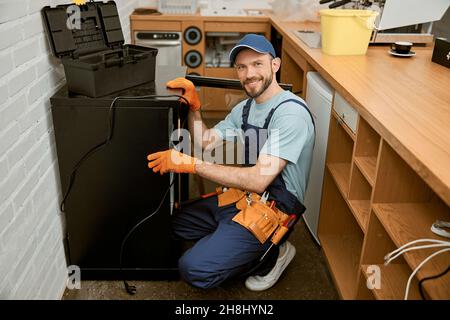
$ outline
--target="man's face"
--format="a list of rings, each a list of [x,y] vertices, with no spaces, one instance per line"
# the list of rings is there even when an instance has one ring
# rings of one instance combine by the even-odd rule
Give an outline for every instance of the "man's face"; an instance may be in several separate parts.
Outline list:
[[[270,86],[273,80],[274,74],[272,67],[272,63],[273,57],[269,54],[262,54],[249,49],[244,49],[238,53],[235,62],[235,68],[236,68],[238,77],[247,95],[252,98],[257,98]]]

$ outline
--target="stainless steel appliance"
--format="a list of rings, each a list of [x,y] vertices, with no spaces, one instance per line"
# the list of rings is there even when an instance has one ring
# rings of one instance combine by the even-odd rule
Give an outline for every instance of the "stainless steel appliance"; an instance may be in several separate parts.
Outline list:
[[[139,31],[134,34],[135,45],[140,45],[140,46],[156,48],[158,49],[158,54],[156,58],[156,65],[162,65],[181,66],[182,58],[182,32],[151,31]]]
[[[305,201],[306,210],[303,216],[306,225],[312,234],[315,240],[320,244],[318,236],[318,228],[322,190],[322,184],[324,175],[326,154],[327,147],[330,117],[332,106],[332,102],[334,91],[332,87],[320,76],[318,72],[307,72],[307,82],[306,101],[315,122],[316,134],[315,144],[313,154],[313,159],[308,184],[305,195]]]

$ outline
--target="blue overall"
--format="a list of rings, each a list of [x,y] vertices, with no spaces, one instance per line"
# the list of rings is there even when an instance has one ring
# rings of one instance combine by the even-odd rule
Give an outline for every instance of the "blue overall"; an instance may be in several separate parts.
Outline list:
[[[242,226],[231,220],[238,212],[234,203],[223,207],[218,207],[218,197],[214,196],[191,203],[175,213],[173,217],[173,231],[175,238],[187,240],[198,240],[193,247],[186,251],[178,262],[180,274],[183,279],[194,286],[202,288],[210,288],[218,286],[224,281],[237,275],[246,276],[250,274],[257,274],[262,275],[271,270],[275,263],[279,252],[278,246],[273,246],[262,262],[258,261],[269,248],[272,242],[267,241],[262,245],[255,236]],[[298,219],[306,209],[293,194],[286,189],[285,183],[280,173],[266,189],[270,193],[269,200],[275,200],[278,208],[288,214],[296,213]],[[252,141],[247,135],[245,141],[245,166],[255,165],[250,162],[250,143],[257,143],[257,157],[262,147],[267,139],[267,135],[260,138],[259,130],[264,129],[267,134],[267,129],[273,114],[278,107],[287,102],[294,102],[305,108],[309,112],[308,108],[301,101],[294,99],[289,99],[280,103],[270,111],[262,128],[248,124],[248,118],[252,99],[248,99],[242,114],[242,130],[245,132],[250,129],[256,130],[256,135],[257,141]],[[292,230],[291,229],[281,241],[285,241]]]

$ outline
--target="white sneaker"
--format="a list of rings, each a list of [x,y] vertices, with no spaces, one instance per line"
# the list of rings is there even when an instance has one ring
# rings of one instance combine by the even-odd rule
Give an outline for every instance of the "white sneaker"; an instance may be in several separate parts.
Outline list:
[[[295,256],[296,250],[294,246],[289,242],[287,241],[280,246],[280,252],[275,265],[272,269],[267,275],[263,276],[251,276],[246,279],[245,284],[248,289],[254,291],[262,291],[268,289],[274,285],[278,280],[281,275],[285,269]]]

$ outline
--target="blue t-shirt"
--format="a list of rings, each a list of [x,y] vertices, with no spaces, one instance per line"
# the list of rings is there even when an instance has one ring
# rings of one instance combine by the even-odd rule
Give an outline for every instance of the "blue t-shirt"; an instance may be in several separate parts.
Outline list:
[[[300,202],[304,204],[304,195],[308,181],[314,143],[315,133],[311,117],[306,109],[297,103],[291,102],[287,102],[278,107],[272,117],[268,127],[268,137],[260,152],[261,153],[278,157],[288,161],[282,172],[282,176],[288,190],[297,197]],[[290,99],[296,99],[306,104],[303,100],[289,91],[283,91],[262,104],[258,104],[253,100],[249,112],[248,123],[255,126],[262,128],[271,109],[275,107],[283,101]],[[235,106],[225,119],[218,123],[214,128],[219,136],[223,139],[230,141],[234,140],[236,136],[242,137],[242,114],[243,108],[247,100],[244,100]]]

